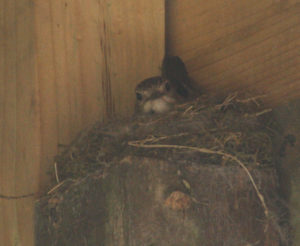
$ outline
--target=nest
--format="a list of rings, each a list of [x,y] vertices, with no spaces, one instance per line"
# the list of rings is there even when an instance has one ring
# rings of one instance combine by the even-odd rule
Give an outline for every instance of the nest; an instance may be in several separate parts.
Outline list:
[[[67,178],[76,178],[84,176],[88,173],[110,166],[118,162],[128,155],[132,155],[156,158],[172,161],[199,162],[203,165],[237,165],[237,159],[250,169],[270,167],[276,165],[276,151],[274,151],[274,140],[280,132],[280,128],[272,114],[272,109],[264,107],[261,101],[262,96],[241,99],[236,93],[227,97],[220,104],[213,98],[202,96],[190,102],[179,105],[166,115],[136,116],[132,119],[127,121],[122,120],[109,122],[105,125],[97,124],[90,130],[82,132],[66,150],[56,157],[57,173],[57,178],[59,182]]]
[[[232,216],[246,218],[247,224],[252,224],[246,231],[257,228],[249,234],[260,234],[268,240],[264,240],[264,245],[279,245],[279,240],[284,245],[288,245],[290,239],[287,220],[289,212],[282,206],[278,192],[278,175],[277,170],[279,157],[279,153],[276,149],[278,138],[281,134],[281,129],[272,115],[272,109],[265,107],[261,100],[264,96],[248,97],[234,93],[220,100],[213,97],[201,96],[192,101],[178,105],[169,113],[162,115],[137,115],[129,120],[115,120],[105,124],[99,123],[91,129],[80,133],[74,141],[55,159],[55,176],[58,183],[48,194],[47,200],[55,200],[57,196],[62,203],[67,203],[65,198],[73,192],[64,195],[66,188],[60,190],[61,186],[74,187],[78,180],[91,180],[86,178],[95,173],[99,177],[121,162],[128,156],[134,156],[140,158],[154,158],[172,164],[175,169],[185,170],[187,178],[183,179],[182,183],[184,187],[178,192],[172,194],[190,193],[194,204],[204,200],[210,203],[199,210],[202,217],[207,220],[207,234],[211,241],[211,245],[223,245],[224,239],[239,234],[243,235],[247,232],[238,231],[241,224],[233,222]],[[207,217],[207,208],[213,208],[216,213]],[[215,185],[206,188],[205,182],[209,182],[212,178]],[[229,245],[249,245],[241,241],[233,242]],[[191,193],[191,184],[202,188]],[[256,227],[251,216],[262,221]],[[44,214],[49,203],[42,201]],[[174,197],[167,202],[171,208],[178,205],[170,203]],[[228,211],[235,207],[234,214]],[[225,224],[219,229],[220,221]],[[262,245],[262,241],[258,241],[257,245]],[[211,225],[212,218],[216,224]],[[224,213],[224,207],[229,209]],[[79,197],[85,197],[82,193]]]

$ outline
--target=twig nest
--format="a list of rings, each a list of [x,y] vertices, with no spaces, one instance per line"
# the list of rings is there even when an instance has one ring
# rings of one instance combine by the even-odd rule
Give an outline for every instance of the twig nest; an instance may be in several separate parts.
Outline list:
[[[177,210],[175,211],[182,210],[186,210],[190,208],[192,203],[192,200],[190,196],[180,191],[173,191],[165,201],[165,206],[173,210]]]

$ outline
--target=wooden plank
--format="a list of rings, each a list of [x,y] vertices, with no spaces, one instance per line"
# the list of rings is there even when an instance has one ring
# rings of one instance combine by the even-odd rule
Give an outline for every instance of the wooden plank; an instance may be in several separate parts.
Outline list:
[[[36,101],[36,82],[34,75],[33,16],[31,2],[22,0],[17,2],[5,1],[1,1],[1,52],[1,77],[0,81],[1,87],[1,124],[0,161],[1,165],[0,180],[0,194],[11,195],[15,196],[31,193],[37,191],[37,185],[39,169],[39,128],[37,119],[39,118],[38,109],[38,105]],[[33,198],[27,198],[28,199],[12,200],[0,199],[0,211],[1,215],[0,228],[0,240],[3,245],[33,245],[33,224],[31,223],[33,216]]]
[[[299,215],[300,207],[300,168],[299,164],[300,156],[300,141],[298,141],[300,138],[300,99],[291,101],[288,103],[275,108],[273,111],[280,124],[284,126],[285,134],[290,134],[295,137],[296,141],[294,146],[286,146],[286,153],[282,160],[284,168],[283,173],[281,179],[283,186],[281,189],[289,199],[290,217],[290,223],[292,227],[293,231],[293,245],[300,245],[300,213]]]
[[[160,0],[148,1],[136,1],[132,2],[124,1],[112,0],[107,2],[109,16],[104,13],[99,15],[101,25],[103,25],[102,44],[109,52],[103,56],[109,61],[109,78],[111,81],[112,103],[112,111],[116,113],[125,115],[132,112],[134,104],[134,89],[137,83],[146,77],[148,77],[159,74],[159,68],[164,52],[165,25],[164,2]],[[100,6],[101,9],[105,8],[105,6]]]
[[[14,24],[15,16],[15,10],[13,2],[4,2],[2,4],[6,13],[2,12],[2,24],[3,32],[0,33],[3,46],[2,51],[3,67],[1,67],[2,94],[1,99],[1,133],[1,151],[0,156],[1,160],[0,187],[0,192],[3,193],[5,192],[13,194],[15,191],[14,184],[9,181],[15,178],[14,174],[16,162],[15,158],[16,146],[16,127],[15,123],[16,119],[16,114],[15,110],[16,106],[16,75],[15,71],[16,63],[16,52],[14,48],[16,44],[16,33]],[[1,233],[0,234],[0,242],[7,242],[8,245],[12,245],[16,234],[16,204],[0,199],[1,210],[2,218],[0,226]],[[7,217],[9,213],[10,218]]]
[[[58,135],[57,116],[57,104],[55,72],[53,53],[54,53],[53,42],[54,37],[51,28],[51,23],[50,6],[49,1],[36,1],[35,5],[34,14],[36,20],[34,24],[36,32],[36,45],[35,49],[36,55],[36,69],[37,79],[39,87],[38,96],[40,99],[40,120],[41,144],[40,149],[42,158],[40,168],[39,183],[42,190],[45,189],[46,184],[49,182],[49,178],[46,173],[46,168],[49,168],[50,163],[53,163],[53,154],[57,152]],[[49,166],[45,166],[46,162]],[[66,95],[67,99],[68,95]]]
[[[37,67],[41,101],[41,121],[42,143],[42,154],[45,162],[42,167],[48,167],[54,153],[57,153],[57,143],[64,144],[69,143],[79,131],[98,120],[103,120],[114,115],[127,115],[133,112],[135,98],[134,88],[137,83],[146,77],[155,75],[159,73],[159,65],[164,54],[164,2],[160,0],[149,2],[138,0],[133,3],[121,3],[115,0],[105,1],[98,1],[94,0],[84,1],[37,1],[35,13],[36,17],[37,43]],[[48,180],[43,169],[41,180]]]
[[[216,0],[210,1],[199,1],[191,0],[183,1],[176,0],[167,2],[166,26],[167,30],[167,53],[180,55],[186,63],[192,78],[201,86],[209,91],[245,89],[255,90],[259,93],[269,93],[269,101],[275,104],[288,100],[299,97],[300,85],[298,73],[300,66],[299,46],[300,42],[300,0],[280,1],[265,0],[243,1]]]
[[[39,87],[35,67],[35,40],[34,17],[33,5],[32,1],[24,0],[16,1],[16,51],[17,55],[16,66],[16,112],[16,150],[15,157],[16,163],[14,176],[15,190],[14,195],[20,195],[36,193],[39,187],[40,159],[40,124]],[[34,245],[34,241],[32,236],[33,228],[33,216],[34,196],[9,202],[16,204],[16,218],[15,222],[17,228],[15,236],[14,245]]]
[[[53,165],[53,158],[59,150],[57,144],[67,144],[83,129],[90,126],[97,121],[102,121],[113,115],[130,115],[133,111],[133,105],[135,100],[134,87],[143,78],[159,74],[159,65],[164,54],[164,0],[156,0],[149,2],[137,0],[125,3],[114,0],[65,0],[40,0],[34,1],[28,0],[10,1],[0,0],[0,156],[0,194],[21,195],[39,191],[46,191],[49,186],[49,178],[46,174]],[[7,246],[16,245],[33,245],[33,198],[10,200],[0,199],[0,242]]]

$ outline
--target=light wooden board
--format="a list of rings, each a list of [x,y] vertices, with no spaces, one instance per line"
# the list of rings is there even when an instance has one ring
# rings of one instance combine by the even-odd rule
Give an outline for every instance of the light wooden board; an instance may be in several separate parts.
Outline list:
[[[36,38],[37,68],[41,101],[41,119],[42,157],[48,163],[53,157],[53,153],[58,152],[57,143],[66,144],[70,142],[79,131],[97,121],[101,121],[114,115],[130,115],[133,111],[135,98],[134,88],[138,82],[145,78],[159,73],[159,68],[164,52],[164,2],[160,0],[149,2],[139,0],[129,3],[115,0],[63,1],[40,1],[36,2],[35,15],[37,20],[35,24],[37,34]]]
[[[0,57],[1,62],[0,71],[0,120],[0,189],[0,194],[11,195],[21,195],[31,193],[37,190],[38,186],[38,180],[40,156],[39,107],[38,105],[37,82],[34,71],[34,18],[32,6],[29,1],[21,0],[19,1],[0,1],[0,23],[1,28],[0,35]],[[32,229],[33,209],[33,197],[17,200],[10,200],[0,199],[0,239],[1,245],[33,245]]]
[[[102,121],[115,115],[128,115],[132,113],[135,99],[134,90],[135,85],[144,78],[158,74],[160,64],[164,54],[165,36],[164,25],[165,17],[163,0],[144,1],[136,0],[130,2],[113,0],[62,0],[24,0],[12,1],[0,0],[0,161],[0,194],[13,195],[20,195],[47,190],[49,178],[46,173],[53,165],[53,158],[59,150],[58,144],[67,144],[82,130],[98,121]],[[0,199],[0,244],[6,246],[17,245],[33,246],[33,198],[14,200]]]
[[[209,91],[232,91],[238,89],[256,90],[256,93],[269,93],[269,101],[276,104],[286,100],[300,97],[300,0],[277,1],[271,0],[234,1],[226,0],[199,1],[195,0],[167,0],[166,15],[167,45],[168,53],[181,56],[186,63],[192,78],[201,86]]]

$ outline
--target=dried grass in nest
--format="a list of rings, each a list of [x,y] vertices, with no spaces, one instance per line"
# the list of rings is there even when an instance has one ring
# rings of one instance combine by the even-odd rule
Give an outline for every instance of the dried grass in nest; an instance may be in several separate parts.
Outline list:
[[[264,109],[258,101],[261,96],[243,99],[237,97],[237,93],[227,96],[221,104],[213,103],[209,97],[200,97],[193,101],[178,106],[172,111],[166,115],[159,115],[151,118],[142,116],[125,124],[121,123],[104,126],[99,125],[87,133],[83,133],[67,151],[57,158],[61,170],[55,173],[58,181],[59,173],[63,179],[69,177],[75,178],[99,168],[107,166],[122,159],[126,155],[131,154],[162,158],[175,161],[180,159],[194,161],[201,161],[201,163],[232,165],[237,164],[244,169],[255,189],[265,211],[265,216],[269,213],[263,197],[259,191],[247,167],[252,168],[272,165],[272,135],[274,130],[268,121],[259,119],[266,113],[270,113],[272,109]],[[131,148],[131,146],[140,148]]]
[[[99,169],[104,168],[118,162],[128,154],[160,158],[171,161],[185,160],[193,162],[197,161],[203,165],[210,164],[236,165],[236,157],[249,168],[260,168],[274,165],[273,137],[277,134],[278,129],[272,116],[271,109],[265,108],[259,100],[261,96],[250,98],[239,97],[236,93],[228,96],[220,103],[215,102],[215,99],[204,96],[200,97],[195,100],[179,105],[166,115],[136,116],[131,120],[123,121],[112,121],[106,124],[96,124],[91,130],[80,133],[70,146],[57,157],[55,162],[57,166],[56,180],[61,181],[67,178],[77,178]],[[161,148],[144,148],[146,144],[159,144]],[[174,147],[170,148],[162,147],[167,145],[176,145],[185,147]],[[199,148],[208,150],[199,152]]]

